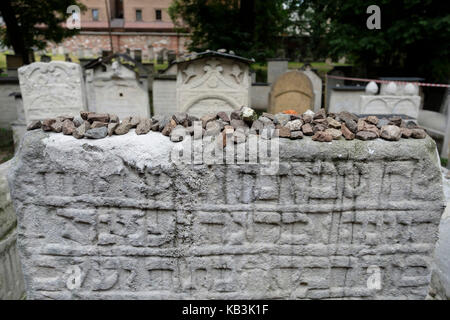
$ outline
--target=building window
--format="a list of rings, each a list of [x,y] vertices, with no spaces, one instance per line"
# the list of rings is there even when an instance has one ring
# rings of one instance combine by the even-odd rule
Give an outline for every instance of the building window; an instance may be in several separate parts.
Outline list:
[[[157,21],[161,21],[162,19],[162,11],[160,9],[156,9],[155,12],[156,19]]]
[[[142,21],[142,10],[140,9],[136,9],[136,21]]]
[[[92,20],[95,21],[99,21],[99,10],[97,9],[92,9]]]

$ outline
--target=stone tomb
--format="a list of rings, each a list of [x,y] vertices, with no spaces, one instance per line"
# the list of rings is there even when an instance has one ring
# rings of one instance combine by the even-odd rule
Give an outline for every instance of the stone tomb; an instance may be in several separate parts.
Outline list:
[[[174,143],[159,133],[136,136],[134,132],[101,140],[77,140],[70,136],[37,130],[27,132],[20,150],[13,163],[9,178],[12,196],[18,219],[18,246],[26,284],[28,298],[33,299],[315,299],[338,298],[385,299],[424,299],[428,290],[433,252],[444,204],[441,177],[435,144],[431,138],[388,141],[335,140],[329,143],[314,142],[308,137],[294,141],[281,139],[279,147],[279,170],[271,175],[261,174],[259,165],[245,163],[224,165],[186,164],[176,165],[170,161]]]
[[[89,111],[100,113],[107,113],[116,114],[122,119],[128,116],[137,116],[146,118],[150,117],[149,95],[148,94],[147,80],[140,79],[138,73],[132,69],[132,66],[124,62],[128,61],[140,66],[142,70],[144,67],[130,57],[122,54],[115,54],[115,55],[93,61],[86,66],[86,87],[88,98],[88,105]],[[113,57],[116,60],[112,61]]]
[[[314,109],[314,95],[312,83],[308,76],[302,72],[298,71],[288,71],[278,77],[276,81],[272,85],[272,86],[269,98],[269,108],[268,112],[274,114],[287,110],[294,110],[298,113],[301,114],[308,110]]]
[[[53,61],[48,63],[38,62],[19,68],[19,78],[26,124],[33,120],[42,120],[48,118],[53,118],[60,115],[78,115],[81,110],[86,110],[86,99],[81,68],[79,64],[59,61]]]
[[[223,111],[229,113],[243,106],[248,106],[250,102],[250,89],[251,83],[249,69],[249,63],[254,61],[234,55],[212,51],[208,51],[203,53],[195,54],[186,57],[178,62],[176,93],[177,107],[177,111],[182,112],[187,112],[192,115],[197,116]]]
[[[419,110],[421,102],[418,86],[411,83],[398,86],[394,81],[387,84],[379,95],[374,94],[379,90],[375,82],[370,82],[366,87],[366,95],[361,95],[359,107],[361,114],[403,114],[416,119],[418,118]]]

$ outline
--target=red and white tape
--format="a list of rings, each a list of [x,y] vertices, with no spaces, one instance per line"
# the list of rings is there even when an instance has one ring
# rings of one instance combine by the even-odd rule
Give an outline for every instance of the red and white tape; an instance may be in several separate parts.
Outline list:
[[[385,83],[394,82],[400,84],[405,84],[410,83],[418,86],[435,87],[450,87],[450,84],[438,84],[430,83],[414,82],[400,81],[388,80],[370,79],[360,78],[346,77],[340,76],[326,75],[327,79],[328,78],[343,80],[348,80],[366,82],[370,82],[372,81],[378,83]]]

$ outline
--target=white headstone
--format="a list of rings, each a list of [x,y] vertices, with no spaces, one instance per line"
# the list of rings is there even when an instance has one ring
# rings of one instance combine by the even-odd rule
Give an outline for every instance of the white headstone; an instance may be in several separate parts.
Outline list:
[[[22,96],[26,122],[28,123],[33,120],[42,120],[48,118],[52,118],[61,115],[77,115],[82,110],[86,110],[86,103],[82,73],[80,65],[75,63],[57,61],[53,61],[48,63],[37,62],[24,66],[19,69],[19,79]]]
[[[313,87],[314,97],[314,111],[316,112],[321,108],[322,98],[322,79],[312,70],[310,65],[306,65],[305,70],[303,70],[303,73],[309,78],[311,82]]]
[[[250,81],[249,68],[247,64],[238,59],[208,55],[195,60],[188,61],[178,64],[177,79],[177,111],[184,112],[197,116],[223,111],[229,113],[240,108],[242,106],[248,106],[250,101]]]
[[[88,95],[88,101],[89,111],[94,111],[100,113],[108,113],[115,114],[122,118],[129,116],[150,117],[150,113],[149,100],[147,86],[137,79],[135,71],[129,69],[117,61],[115,61],[110,64],[106,64],[106,70],[103,69],[103,66],[94,67],[93,70],[87,70],[86,77],[86,84]]]

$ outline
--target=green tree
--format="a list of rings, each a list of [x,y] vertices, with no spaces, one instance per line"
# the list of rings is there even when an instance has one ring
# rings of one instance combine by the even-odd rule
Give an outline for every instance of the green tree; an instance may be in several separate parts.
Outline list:
[[[287,17],[282,0],[273,0],[269,1],[259,0],[248,0],[244,1],[232,0],[174,0],[169,10],[169,14],[178,27],[180,31],[190,32],[191,36],[190,51],[202,51],[208,49],[215,50],[223,48],[235,51],[236,54],[257,59],[261,59],[274,54],[279,47],[281,35],[287,24]]]
[[[62,25],[70,15],[65,12],[70,5],[78,5],[82,10],[86,8],[80,3],[75,0],[0,0],[0,12],[7,28],[0,28],[0,43],[5,46],[13,47],[15,54],[21,55],[25,64],[30,63],[30,57],[33,49],[44,49],[49,41],[59,43],[66,37],[75,35],[80,30],[74,29],[69,29],[62,26]]]
[[[357,0],[309,0],[297,1],[291,0],[285,2],[291,16],[297,17],[292,22],[296,28],[291,28],[295,32],[305,32],[311,35],[314,43],[325,40],[327,44],[325,54],[334,58],[345,56],[361,67],[362,73],[373,75],[381,70],[387,70],[398,75],[411,76],[423,76],[429,81],[447,81],[450,74],[450,13],[447,1],[433,0],[377,0],[370,3]],[[366,13],[367,7],[372,4],[378,5],[381,10],[381,29],[368,30],[365,23],[371,14]]]

